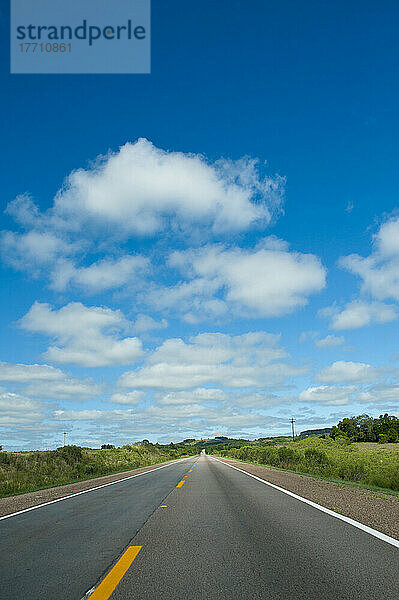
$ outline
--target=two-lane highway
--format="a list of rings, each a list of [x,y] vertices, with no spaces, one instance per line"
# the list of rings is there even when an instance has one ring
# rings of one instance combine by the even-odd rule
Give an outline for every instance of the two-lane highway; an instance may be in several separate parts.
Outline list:
[[[132,538],[194,463],[196,459],[191,457],[141,474],[135,477],[14,516],[0,521],[0,600],[80,600],[108,569],[129,543]]]
[[[0,597],[12,600],[78,600],[96,583],[92,600],[210,600],[287,600],[362,600],[371,597],[375,600],[399,599],[399,549],[392,545],[263,483],[209,456],[185,460],[127,481],[0,522],[2,532]]]

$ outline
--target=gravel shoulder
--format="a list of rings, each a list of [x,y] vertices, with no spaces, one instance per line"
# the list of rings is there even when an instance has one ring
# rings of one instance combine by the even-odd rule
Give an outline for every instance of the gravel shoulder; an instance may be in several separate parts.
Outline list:
[[[48,502],[83,491],[95,488],[95,487],[123,479],[127,477],[152,470],[158,467],[177,462],[182,459],[168,461],[138,468],[128,471],[100,477],[65,485],[40,490],[19,495],[0,498],[0,517]]]
[[[305,498],[317,503],[336,512],[351,518],[374,529],[399,540],[399,497],[345,484],[335,483],[307,476],[243,462],[231,459],[216,457],[221,461],[232,465]]]

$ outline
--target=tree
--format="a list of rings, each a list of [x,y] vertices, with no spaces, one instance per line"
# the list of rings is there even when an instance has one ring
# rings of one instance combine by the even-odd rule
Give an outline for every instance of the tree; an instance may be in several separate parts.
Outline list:
[[[350,438],[356,440],[357,438],[358,433],[358,429],[356,419],[356,417],[353,417],[349,418],[345,418],[340,421],[337,426],[340,431],[341,432],[345,434]]]
[[[366,414],[363,414],[356,417],[346,418],[342,419],[338,424],[331,428],[330,437],[336,440],[342,437],[346,438],[352,441],[365,442],[378,442],[382,443],[395,442],[399,441],[399,419],[395,416],[386,413],[377,418],[373,418]]]

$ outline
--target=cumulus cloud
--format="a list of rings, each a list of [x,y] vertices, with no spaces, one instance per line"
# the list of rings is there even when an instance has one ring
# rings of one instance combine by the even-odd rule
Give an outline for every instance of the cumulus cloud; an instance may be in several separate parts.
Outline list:
[[[86,267],[76,267],[72,261],[64,260],[59,260],[56,264],[53,270],[51,287],[57,291],[64,291],[67,287],[71,285],[79,287],[89,293],[96,293],[120,287],[127,284],[132,284],[143,279],[149,269],[150,262],[148,258],[138,255],[136,256],[123,256],[116,259],[109,258],[105,258]]]
[[[349,303],[341,310],[336,306],[328,307],[319,311],[319,316],[331,317],[331,322],[330,327],[336,330],[354,329],[373,324],[373,323],[380,324],[391,322],[398,317],[398,311],[396,306],[385,304],[381,302],[367,302],[359,300],[355,300]]]
[[[342,336],[327,335],[325,338],[318,340],[315,341],[315,345],[319,348],[324,348],[335,347],[341,345],[345,343],[345,338]]]
[[[0,365],[0,381],[12,382],[29,383],[36,381],[43,381],[48,382],[63,379],[65,376],[63,370],[47,365],[43,365],[35,364],[31,365],[21,364],[16,364],[1,362]]]
[[[310,387],[300,393],[299,398],[300,402],[309,402],[327,406],[341,405],[345,405],[352,401],[352,397],[356,390],[356,386],[343,386],[345,387],[330,386],[322,385],[324,386]]]
[[[114,365],[123,365],[136,362],[143,354],[141,341],[134,337],[121,338],[120,333],[127,328],[127,323],[121,311],[114,311],[108,308],[94,307],[87,307],[80,303],[71,303],[57,310],[46,304],[36,302],[25,316],[20,320],[20,327],[28,331],[45,335],[55,339],[55,345],[50,346],[44,355],[47,359],[59,363],[67,363],[90,367],[94,367]]]
[[[213,162],[198,154],[167,151],[157,148],[145,138],[133,143],[127,143],[117,151],[99,157],[90,168],[74,170],[66,179],[63,186],[56,195],[53,208],[42,215],[28,195],[21,195],[9,205],[7,210],[21,225],[39,230],[48,229],[67,232],[76,232],[86,226],[92,231],[106,227],[114,233],[128,235],[153,235],[163,230],[173,228],[174,232],[195,226],[202,226],[215,233],[243,231],[257,224],[266,225],[281,211],[284,191],[284,179],[278,176],[270,177],[261,175],[258,160],[243,158],[235,161],[223,159]]]
[[[145,392],[136,390],[129,392],[122,392],[124,393],[119,392],[115,393],[111,396],[110,401],[113,403],[124,405],[138,405],[145,397]]]
[[[212,388],[194,388],[196,389],[175,392],[177,391],[162,393],[158,393],[155,395],[155,399],[158,405],[183,405],[203,402],[210,403],[223,401],[227,399],[227,393],[223,390]]]
[[[57,381],[36,382],[29,385],[25,388],[25,393],[32,397],[51,399],[78,400],[83,400],[97,397],[103,392],[103,388],[101,384],[96,384],[90,379],[82,379],[65,377],[64,379]]]
[[[200,155],[164,151],[151,144],[148,140],[141,139],[134,143],[128,143],[117,151],[99,159],[90,170],[79,169],[70,174],[55,200],[54,215],[65,227],[74,229],[86,222],[99,225],[110,224],[126,234],[143,235],[153,235],[171,225],[175,229],[194,224],[208,225],[215,232],[245,230],[256,222],[269,223],[273,213],[280,209],[284,183],[283,179],[263,177],[259,174],[257,162],[250,159],[235,161],[222,160],[215,163],[210,162]]]
[[[6,391],[0,389],[0,424],[2,427],[15,426],[22,426],[27,424],[38,423],[44,419],[44,411],[40,402],[31,399],[19,394]]]
[[[373,236],[373,251],[367,258],[354,254],[340,258],[340,266],[352,273],[359,276],[362,281],[362,292],[368,293],[374,298],[378,300],[392,299],[399,302],[399,218],[395,217],[382,224],[378,232]]]
[[[196,250],[173,252],[169,260],[169,265],[179,270],[189,281],[182,282],[173,287],[156,290],[151,298],[157,308],[177,307],[195,317],[195,313],[206,317],[223,315],[228,309],[232,308],[249,316],[262,316],[277,317],[291,312],[307,304],[308,296],[324,288],[326,272],[319,259],[315,255],[290,252],[285,242],[272,238],[267,238],[253,250],[212,245]]]
[[[131,413],[128,411],[117,410],[113,411],[107,411],[95,409],[73,410],[66,410],[60,409],[53,412],[54,418],[59,421],[89,421],[103,419],[115,419],[115,416],[118,420],[130,418]]]
[[[151,316],[143,314],[138,314],[136,320],[134,324],[134,328],[135,332],[139,333],[146,333],[147,331],[159,329],[164,329],[168,327],[168,322],[165,318],[160,321],[157,321],[153,318]]]
[[[31,365],[21,364],[15,364],[2,362],[0,365],[0,381],[8,383],[23,389],[24,395],[35,398],[79,400],[98,396],[102,391],[102,386],[94,382],[90,379],[83,379],[69,376],[63,371],[48,365],[43,365],[35,364]]]
[[[321,370],[317,376],[317,380],[324,383],[342,383],[346,382],[353,383],[361,383],[375,381],[378,376],[378,370],[369,364],[354,362],[336,361],[331,366]]]
[[[375,405],[386,405],[393,404],[396,410],[399,402],[399,383],[385,383],[381,382],[372,386],[358,394],[358,401]]]
[[[0,247],[4,260],[16,268],[49,278],[51,288],[57,291],[64,291],[71,287],[83,289],[86,293],[97,293],[142,281],[149,272],[149,260],[143,256],[117,255],[117,245],[122,240],[146,236],[154,237],[161,232],[170,232],[175,240],[179,232],[192,242],[266,226],[283,210],[284,178],[264,176],[257,160],[246,158],[234,161],[222,159],[212,162],[197,154],[168,151],[157,148],[147,140],[141,139],[134,143],[128,143],[115,152],[99,157],[88,169],[73,170],[55,196],[53,205],[42,214],[29,195],[21,195],[9,204],[6,211],[23,228],[23,232],[4,231],[0,236]],[[208,310],[213,312],[217,311],[216,301],[210,300]],[[100,257],[91,264],[86,260],[94,254]]]
[[[399,217],[394,217],[382,225],[375,237],[375,243],[381,255],[388,257],[391,256],[399,256]]]
[[[55,234],[50,232],[44,232],[32,230],[21,234],[9,231],[3,231],[0,235],[0,250],[4,261],[19,270],[31,269],[34,274],[37,275],[54,263],[58,258],[72,254],[76,251],[77,246],[72,244],[68,244]]]
[[[230,394],[227,401],[232,406],[236,406],[247,409],[253,409],[255,408],[262,409],[291,404],[297,400],[294,396],[285,395],[285,396],[276,394],[272,392],[267,392],[252,390],[249,392],[243,392]]]
[[[280,336],[261,332],[233,336],[216,333],[200,334],[191,338],[187,344],[181,339],[168,339],[146,358],[144,365],[135,370],[124,373],[119,380],[120,387],[180,390],[196,388],[206,385],[240,388],[266,386],[280,384],[290,377],[305,373],[308,369],[276,361],[286,356],[285,351],[278,345]]]

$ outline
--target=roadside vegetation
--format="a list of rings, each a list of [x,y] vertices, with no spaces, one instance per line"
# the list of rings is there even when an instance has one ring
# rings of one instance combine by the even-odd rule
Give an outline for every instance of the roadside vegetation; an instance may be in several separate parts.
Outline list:
[[[65,446],[53,451],[14,452],[0,452],[0,497],[10,496],[35,490],[89,479],[95,477],[121,472],[144,466],[163,462],[179,458],[183,456],[197,453],[197,448],[184,444],[154,445],[145,440],[142,442],[124,446],[120,448],[115,448],[106,443],[102,449],[96,450],[74,446]]]
[[[147,440],[115,449],[111,444],[104,444],[100,450],[73,446],[65,446],[52,451],[14,452],[2,452],[0,446],[0,497],[8,496],[44,488],[70,483],[104,475],[122,472],[143,466],[159,463],[189,455],[196,455],[204,448],[207,453],[330,479],[399,492],[399,418],[385,413],[376,419],[365,415],[342,419],[335,427],[303,431],[293,442],[289,436],[263,437],[256,440],[236,439],[223,436],[199,440],[188,438],[179,443],[166,445],[152,444]]]
[[[399,492],[399,443],[355,442],[348,437],[339,435],[334,438],[328,437],[319,437],[311,436],[300,441],[292,441],[277,445],[267,442],[261,444],[223,449],[213,446],[206,451],[224,457],[234,458],[240,460],[330,479],[356,483],[370,487],[384,488],[395,492]]]
[[[329,434],[333,439],[342,438],[354,442],[367,442],[394,443],[399,441],[399,420],[396,416],[385,413],[377,418],[373,418],[365,414],[360,415],[356,417],[345,418],[340,421],[337,426],[333,426]]]

